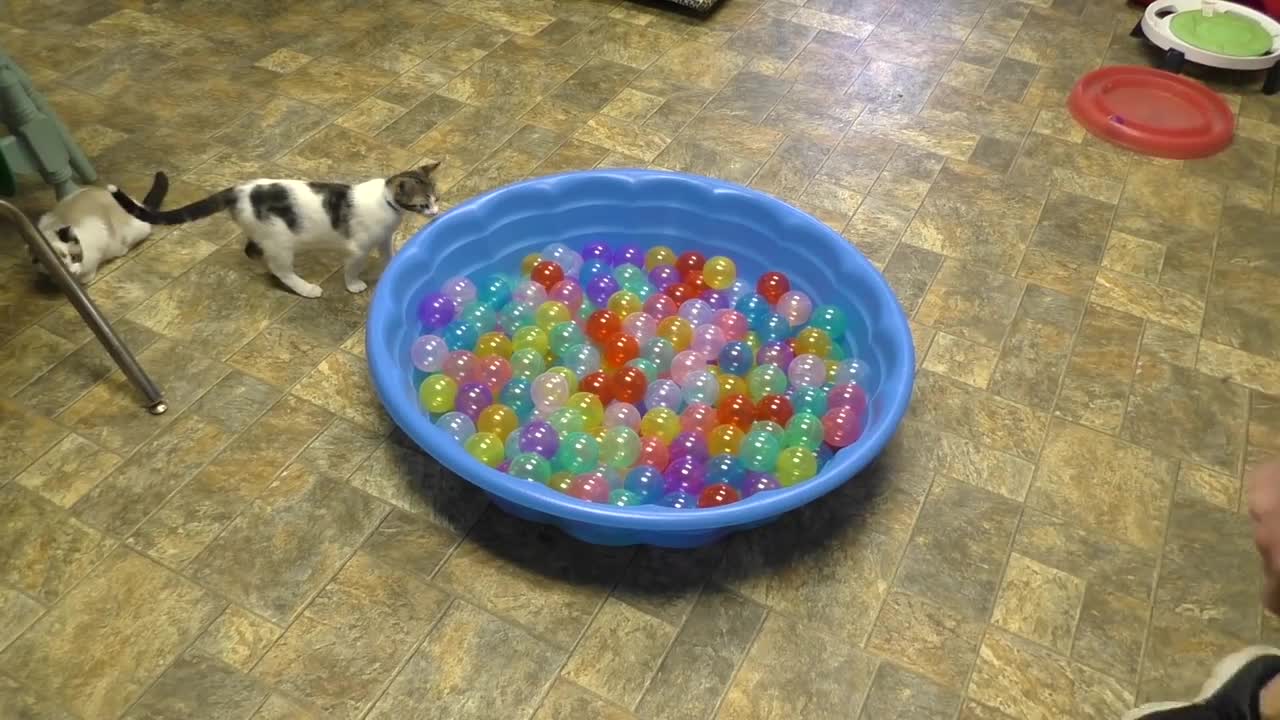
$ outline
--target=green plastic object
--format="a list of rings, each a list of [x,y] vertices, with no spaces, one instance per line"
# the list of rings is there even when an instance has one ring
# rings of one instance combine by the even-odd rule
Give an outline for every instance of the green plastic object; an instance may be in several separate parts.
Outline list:
[[[1196,48],[1231,57],[1255,57],[1269,54],[1272,49],[1272,37],[1258,21],[1229,11],[1219,12],[1207,17],[1199,10],[1188,10],[1176,14],[1169,23],[1170,32],[1180,40]]]

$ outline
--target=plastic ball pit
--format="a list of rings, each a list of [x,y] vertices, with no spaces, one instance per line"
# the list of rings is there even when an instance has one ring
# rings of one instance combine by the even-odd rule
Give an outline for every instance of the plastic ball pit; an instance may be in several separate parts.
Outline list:
[[[851,479],[880,453],[895,431],[908,405],[914,377],[914,350],[906,318],[885,279],[851,244],[818,220],[774,198],[737,185],[693,175],[643,170],[606,170],[547,176],[510,185],[462,203],[416,234],[393,259],[377,284],[367,324],[366,347],[374,386],[391,417],[410,438],[447,468],[484,490],[505,511],[531,521],[554,524],[585,542],[609,545],[648,544],[667,547],[693,547],[713,542],[729,533],[764,524],[827,493]],[[722,507],[685,510],[650,505],[627,507],[587,503],[538,483],[512,477],[475,460],[419,407],[416,385],[424,376],[411,365],[409,348],[421,332],[417,309],[423,298],[452,276],[509,271],[527,255],[558,241],[578,250],[592,240],[698,250],[732,257],[742,275],[756,276],[771,269],[788,274],[794,287],[823,302],[840,306],[848,313],[848,338],[872,367],[864,385],[870,400],[864,435],[854,444],[841,450],[813,479]]]

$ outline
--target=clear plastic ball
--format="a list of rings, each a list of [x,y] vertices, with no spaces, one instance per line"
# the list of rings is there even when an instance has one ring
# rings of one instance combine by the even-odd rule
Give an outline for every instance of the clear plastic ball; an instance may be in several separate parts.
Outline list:
[[[635,312],[625,317],[622,322],[622,331],[634,338],[642,345],[656,336],[658,324],[658,319],[644,312]]]
[[[813,308],[812,300],[803,292],[793,290],[783,294],[776,306],[776,312],[786,318],[793,328],[804,325],[810,318]]]
[[[709,405],[713,405],[718,401],[720,389],[719,381],[715,374],[707,370],[701,370],[688,373],[682,386],[684,400],[686,404],[699,403]]]
[[[466,277],[458,276],[446,280],[440,292],[452,299],[456,306],[462,307],[476,300],[477,296],[477,289],[474,283]]]
[[[433,373],[441,370],[445,361],[449,354],[449,350],[444,340],[438,336],[428,334],[417,338],[410,348],[411,361],[418,370],[428,373]]]
[[[563,406],[571,394],[571,388],[563,375],[544,372],[533,379],[531,387],[531,396],[536,406],[540,408],[557,408]]]
[[[665,408],[677,413],[683,405],[683,393],[680,385],[671,379],[662,378],[648,384],[645,394],[645,405],[651,411],[656,408]]]
[[[827,372],[825,360],[813,354],[804,354],[796,357],[787,368],[787,376],[792,386],[799,388],[804,387],[818,387],[824,384]]]
[[[435,423],[436,427],[443,431],[458,443],[463,443],[468,438],[476,433],[477,429],[473,420],[462,412],[450,411],[440,416]]]
[[[690,349],[710,357],[716,357],[728,341],[722,329],[713,323],[705,323],[695,327],[693,333],[690,345]]]
[[[631,403],[615,401],[605,408],[603,424],[605,428],[627,427],[638,431],[642,417],[638,409]]]

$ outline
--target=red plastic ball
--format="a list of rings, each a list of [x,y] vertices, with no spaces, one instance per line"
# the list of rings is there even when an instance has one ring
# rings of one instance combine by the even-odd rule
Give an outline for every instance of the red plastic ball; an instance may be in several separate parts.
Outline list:
[[[635,404],[640,403],[644,397],[648,382],[642,369],[634,367],[626,366],[618,369],[611,377],[609,387],[614,398],[620,401]]]
[[[695,270],[688,273],[684,278],[684,284],[688,285],[694,292],[696,297],[700,297],[705,293],[711,289],[706,283],[701,270]]]
[[[559,264],[553,261],[547,260],[542,260],[535,264],[530,274],[530,279],[540,284],[548,291],[555,285],[564,279],[565,275],[563,270]]]
[[[757,420],[765,420],[774,422],[784,427],[795,412],[790,400],[785,395],[765,395],[757,406],[756,415]]]
[[[684,302],[697,296],[697,294],[692,287],[684,283],[674,283],[668,286],[662,291],[678,305],[685,303]]]
[[[601,348],[603,360],[608,367],[620,368],[639,355],[639,345],[636,338],[619,331],[610,335]]]
[[[597,395],[603,405],[607,406],[614,398],[613,388],[608,375],[602,371],[596,371],[585,376],[580,380],[579,387],[579,391],[592,393]]]
[[[735,425],[744,431],[748,430],[755,419],[755,409],[749,397],[744,394],[733,394],[721,399],[717,412],[718,419],[721,424],[730,424]]]
[[[585,329],[585,334],[596,343],[604,343],[612,336],[621,330],[621,318],[611,310],[605,309],[599,309],[592,313],[588,318]]]
[[[682,254],[676,260],[675,267],[679,271],[682,278],[687,278],[689,273],[693,271],[701,271],[705,263],[706,259],[704,255],[695,251],[690,251]]]
[[[706,508],[722,506],[736,502],[741,499],[740,491],[725,483],[717,483],[705,487],[700,494],[698,500],[698,507]]]
[[[640,451],[636,465],[650,465],[660,470],[665,470],[670,461],[669,450],[667,446],[660,437],[654,436],[641,437]]]
[[[770,271],[763,274],[760,278],[757,285],[757,292],[761,295],[771,304],[776,304],[782,296],[791,289],[789,279],[782,273],[775,271]]]

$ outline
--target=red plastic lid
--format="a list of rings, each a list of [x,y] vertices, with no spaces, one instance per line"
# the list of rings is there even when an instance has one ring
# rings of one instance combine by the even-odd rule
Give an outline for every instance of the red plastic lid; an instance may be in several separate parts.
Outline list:
[[[1225,149],[1233,141],[1234,117],[1229,107],[1222,98],[1199,82],[1161,70],[1138,66],[1110,66],[1088,73],[1079,80],[1068,99],[1068,106],[1075,119],[1094,135],[1132,150],[1153,156],[1180,159],[1207,157]]]

